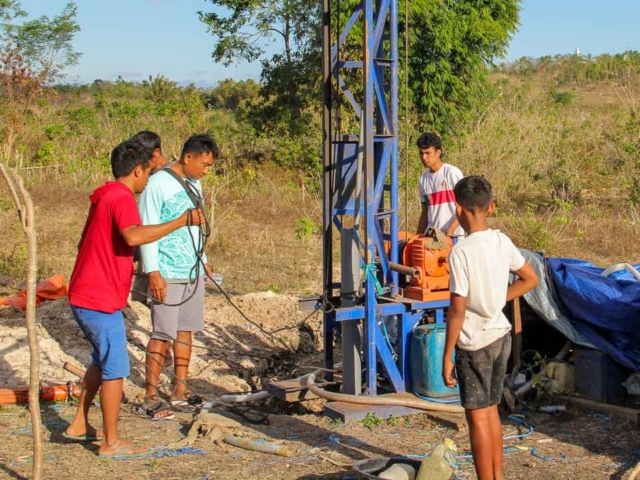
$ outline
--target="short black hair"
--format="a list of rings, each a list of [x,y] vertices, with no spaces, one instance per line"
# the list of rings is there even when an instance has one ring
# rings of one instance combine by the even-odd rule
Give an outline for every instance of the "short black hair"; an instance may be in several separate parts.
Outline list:
[[[442,150],[442,141],[441,137],[437,134],[433,132],[428,132],[422,134],[418,139],[416,143],[418,148],[421,150],[424,150],[433,147],[437,150]]]
[[[153,150],[146,147],[141,141],[134,139],[130,139],[121,143],[112,150],[111,157],[111,167],[113,175],[116,179],[129,175],[137,166],[148,167],[153,155]]]
[[[492,186],[483,176],[468,176],[459,181],[454,188],[455,199],[457,203],[467,210],[474,211],[477,209],[482,209],[486,210],[491,205],[492,199]]]
[[[181,159],[189,153],[201,155],[211,153],[216,160],[219,155],[219,147],[213,138],[208,134],[197,134],[190,137],[185,143],[182,150]]]
[[[133,140],[137,140],[143,144],[146,147],[152,150],[162,149],[160,136],[156,133],[151,131],[140,131],[130,138]]]

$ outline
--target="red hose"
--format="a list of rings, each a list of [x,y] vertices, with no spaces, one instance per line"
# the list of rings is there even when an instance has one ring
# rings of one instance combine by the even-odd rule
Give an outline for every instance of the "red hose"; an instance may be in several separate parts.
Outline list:
[[[40,401],[67,401],[80,396],[81,389],[81,385],[71,382],[65,385],[42,386],[40,390]],[[29,388],[26,387],[11,389],[0,389],[0,405],[23,404],[29,403]]]

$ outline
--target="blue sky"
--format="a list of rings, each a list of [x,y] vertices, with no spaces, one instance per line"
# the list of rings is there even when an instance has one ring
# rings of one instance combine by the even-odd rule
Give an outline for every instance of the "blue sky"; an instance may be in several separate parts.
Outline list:
[[[151,75],[161,74],[183,83],[194,82],[200,85],[212,85],[222,79],[231,77],[237,79],[258,78],[260,64],[243,64],[227,67],[213,63],[211,56],[213,40],[197,17],[197,10],[211,10],[211,3],[205,0],[76,0],[79,10],[78,21],[82,29],[75,39],[75,46],[83,55],[79,65],[68,72],[70,81],[90,82],[97,78],[111,80],[120,75],[126,79],[139,81]],[[640,29],[637,25],[640,14],[640,0],[522,0],[521,27],[511,43],[507,59],[511,60],[524,56],[538,56],[574,52],[577,47],[585,54],[617,53],[629,49],[640,50]],[[53,15],[62,9],[67,0],[21,0],[23,8],[33,15]]]

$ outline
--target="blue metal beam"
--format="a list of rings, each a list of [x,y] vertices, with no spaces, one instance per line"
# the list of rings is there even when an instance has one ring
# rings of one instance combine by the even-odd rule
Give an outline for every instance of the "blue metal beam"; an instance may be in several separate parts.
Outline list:
[[[337,43],[328,48],[325,38],[323,67],[330,77],[325,79],[325,107],[325,179],[329,179],[327,172],[333,172],[332,182],[324,181],[325,199],[330,199],[329,218],[325,211],[325,229],[341,231],[343,225],[353,225],[355,219],[359,217],[358,249],[364,273],[361,289],[364,293],[363,303],[355,307],[339,308],[325,314],[325,333],[329,341],[342,322],[362,321],[363,331],[362,349],[366,370],[366,382],[370,396],[377,393],[377,367],[381,364],[393,389],[398,392],[407,390],[410,384],[409,359],[409,341],[411,332],[426,310],[435,310],[436,321],[443,321],[443,310],[450,302],[393,302],[381,296],[380,291],[394,299],[399,292],[399,275],[390,270],[390,262],[398,263],[399,192],[398,181],[399,124],[398,117],[399,98],[398,63],[398,0],[362,0],[350,15],[347,22],[337,36]],[[385,332],[379,327],[378,318],[394,315],[398,318],[397,360],[389,347]],[[353,47],[350,37],[356,30],[362,33],[362,55],[358,58],[340,58],[348,50],[341,47],[347,43]],[[332,20],[331,0],[324,0],[323,35],[329,34]],[[377,256],[381,259],[382,276],[375,267]],[[359,126],[358,131],[345,131],[344,125]],[[390,240],[390,253],[386,253],[385,240]],[[361,192],[363,197],[356,199],[356,192]],[[328,126],[327,118],[336,123]],[[327,256],[325,252],[325,273],[327,268]],[[344,108],[351,112],[335,112]],[[332,361],[325,356],[325,361],[328,365]],[[329,96],[326,89],[328,84],[331,88]],[[355,185],[360,178],[363,184]]]

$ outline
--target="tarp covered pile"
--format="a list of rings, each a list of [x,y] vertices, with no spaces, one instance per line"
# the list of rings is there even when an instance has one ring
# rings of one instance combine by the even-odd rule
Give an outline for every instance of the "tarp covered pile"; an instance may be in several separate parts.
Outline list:
[[[640,282],[631,272],[624,270],[603,277],[604,270],[582,260],[559,258],[544,259],[540,254],[523,250],[522,252],[537,272],[541,281],[540,287],[525,295],[525,300],[540,317],[576,344],[599,350],[606,353],[614,359],[634,370],[640,371]],[[634,267],[640,270],[640,265]]]

